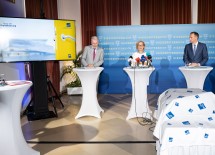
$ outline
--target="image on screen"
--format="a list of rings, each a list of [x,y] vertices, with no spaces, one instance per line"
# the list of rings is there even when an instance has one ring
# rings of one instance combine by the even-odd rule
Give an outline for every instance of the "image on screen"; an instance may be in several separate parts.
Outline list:
[[[72,60],[76,58],[76,51],[75,47],[76,43],[75,34],[75,21],[71,20],[54,20],[38,19],[16,18],[12,18],[0,17],[0,62],[6,62],[29,61],[37,61],[60,60]]]

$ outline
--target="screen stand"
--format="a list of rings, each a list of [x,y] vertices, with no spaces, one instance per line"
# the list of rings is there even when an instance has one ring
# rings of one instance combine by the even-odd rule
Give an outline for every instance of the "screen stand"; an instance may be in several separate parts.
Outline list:
[[[56,115],[53,111],[49,111],[48,105],[48,101],[47,82],[47,74],[46,63],[45,61],[41,61],[39,62],[30,62],[31,66],[32,82],[33,82],[32,89],[33,95],[32,102],[30,106],[28,106],[27,113],[27,117],[29,121],[56,117]]]

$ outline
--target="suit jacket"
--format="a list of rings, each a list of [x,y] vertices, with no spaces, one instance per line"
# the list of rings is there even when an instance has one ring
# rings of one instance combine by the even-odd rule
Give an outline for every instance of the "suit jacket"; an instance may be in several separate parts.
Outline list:
[[[199,42],[198,43],[197,48],[195,54],[194,56],[194,54],[192,46],[192,43],[187,44],[184,49],[183,61],[187,64],[192,63],[200,63],[201,67],[202,65],[206,65],[205,64],[208,60],[208,52],[206,44]]]
[[[98,67],[102,65],[104,61],[104,52],[102,48],[98,47],[96,49],[96,55],[94,61],[93,58],[93,54],[94,50],[91,44],[90,46],[86,46],[84,49],[84,50],[81,61],[83,66],[85,66],[85,68],[88,64],[92,64],[96,67]]]

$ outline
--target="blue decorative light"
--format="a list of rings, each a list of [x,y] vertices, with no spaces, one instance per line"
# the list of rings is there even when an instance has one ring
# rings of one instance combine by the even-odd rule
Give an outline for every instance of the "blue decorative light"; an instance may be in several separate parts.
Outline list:
[[[185,134],[187,135],[191,133],[190,132],[189,130],[185,130]]]
[[[174,117],[174,115],[171,111],[167,113],[166,116],[170,119]]]
[[[176,98],[183,98],[185,96],[179,96]]]
[[[190,125],[190,122],[189,121],[188,121],[181,122],[185,125]]]
[[[190,108],[188,111],[191,113],[193,112],[193,109]]]
[[[202,110],[206,108],[205,104],[203,103],[199,103],[201,104],[198,104],[199,109]]]
[[[211,121],[214,119],[211,117],[209,117],[208,120]]]
[[[195,98],[199,98],[199,95],[195,95]]]
[[[173,142],[173,138],[171,137],[169,137],[169,142]]]
[[[204,138],[208,138],[209,134],[205,133]]]
[[[179,106],[179,103],[177,102],[176,101],[175,106]]]

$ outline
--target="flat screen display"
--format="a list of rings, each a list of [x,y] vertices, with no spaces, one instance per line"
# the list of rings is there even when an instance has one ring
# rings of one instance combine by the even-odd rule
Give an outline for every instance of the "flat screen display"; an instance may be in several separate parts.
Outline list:
[[[0,17],[0,62],[9,62],[32,61],[37,61],[60,60],[71,60],[76,59],[76,49],[75,20],[58,20],[36,19],[18,18],[14,18]]]

